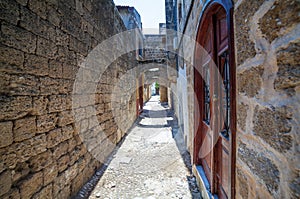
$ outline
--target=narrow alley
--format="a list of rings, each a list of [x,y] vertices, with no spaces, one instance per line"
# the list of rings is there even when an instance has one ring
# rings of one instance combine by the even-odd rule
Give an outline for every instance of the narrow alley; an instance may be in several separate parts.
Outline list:
[[[182,199],[300,199],[300,16],[300,1],[296,0],[162,0],[143,1],[121,0],[0,0],[0,199],[167,199],[171,198]]]
[[[91,199],[100,198],[131,198],[140,199],[145,198],[149,199],[160,198],[181,198],[185,199],[192,198],[200,198],[200,194],[197,188],[195,179],[191,173],[190,157],[184,147],[183,139],[179,137],[182,134],[177,133],[177,127],[176,120],[166,104],[159,102],[159,96],[152,96],[149,101],[145,104],[143,111],[140,117],[129,132],[125,140],[119,148],[117,148],[113,158],[107,168],[90,197]]]

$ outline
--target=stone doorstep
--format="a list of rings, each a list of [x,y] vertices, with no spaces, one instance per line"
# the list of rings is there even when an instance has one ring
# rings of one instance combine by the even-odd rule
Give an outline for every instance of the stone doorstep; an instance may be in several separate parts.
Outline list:
[[[210,191],[209,183],[204,173],[204,171],[202,167],[200,166],[193,165],[192,171],[196,178],[198,187],[199,187],[199,190],[203,199],[218,199],[218,197],[217,196],[213,196]]]

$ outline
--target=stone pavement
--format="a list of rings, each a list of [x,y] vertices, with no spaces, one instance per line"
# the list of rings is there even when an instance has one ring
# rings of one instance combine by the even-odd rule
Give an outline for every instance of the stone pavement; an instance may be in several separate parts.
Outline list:
[[[200,198],[200,194],[196,185],[195,179],[191,174],[190,156],[185,149],[179,132],[177,134],[176,121],[168,107],[160,104],[159,100],[159,96],[154,96],[144,105],[144,110],[139,119],[131,130],[123,143],[113,157],[110,163],[89,198],[92,199],[100,198],[107,199],[129,199],[182,198],[186,199],[191,198]]]

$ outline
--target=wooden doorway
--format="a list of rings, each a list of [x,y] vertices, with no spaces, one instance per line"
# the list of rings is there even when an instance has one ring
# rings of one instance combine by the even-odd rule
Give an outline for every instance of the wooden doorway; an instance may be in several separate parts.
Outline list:
[[[139,116],[143,110],[143,102],[144,104],[143,97],[143,75],[141,75],[137,80],[137,95],[136,104],[137,116]]]
[[[220,198],[234,198],[235,164],[235,148],[236,126],[236,115],[235,70],[233,45],[232,10],[232,5],[220,1],[211,1],[211,3],[204,12],[199,27],[197,35],[197,42],[201,47],[195,47],[194,74],[194,87],[196,95],[194,116],[195,120],[194,157],[194,165],[201,165],[203,169],[210,186],[210,193],[216,195]]]

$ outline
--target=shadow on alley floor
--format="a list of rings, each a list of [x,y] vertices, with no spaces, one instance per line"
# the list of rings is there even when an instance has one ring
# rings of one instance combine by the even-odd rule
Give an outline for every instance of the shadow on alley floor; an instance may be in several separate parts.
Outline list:
[[[143,199],[180,198],[184,199],[193,198],[201,198],[194,178],[191,173],[190,155],[185,148],[183,138],[181,133],[179,133],[176,119],[166,104],[160,104],[159,100],[159,96],[153,96],[145,105],[142,113],[122,143],[117,148],[107,164],[96,173],[89,183],[87,183],[79,193],[76,198],[87,198],[94,199],[98,198],[105,199]]]

